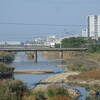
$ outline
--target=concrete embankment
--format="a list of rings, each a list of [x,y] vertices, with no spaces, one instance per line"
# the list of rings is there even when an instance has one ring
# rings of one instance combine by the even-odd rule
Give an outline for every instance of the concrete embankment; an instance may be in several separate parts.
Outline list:
[[[54,73],[54,71],[52,70],[15,70],[14,73],[17,74],[43,74],[50,73]]]

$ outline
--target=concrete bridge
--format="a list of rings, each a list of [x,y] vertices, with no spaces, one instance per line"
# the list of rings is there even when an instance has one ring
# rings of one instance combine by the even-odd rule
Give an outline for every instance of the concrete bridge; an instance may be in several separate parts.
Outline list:
[[[24,47],[0,47],[0,51],[14,52],[31,52],[31,51],[35,52],[35,62],[37,62],[37,52],[42,51],[50,51],[61,52],[61,58],[63,58],[63,52],[66,51],[85,51],[88,49],[86,48],[54,48],[40,47],[42,48],[38,47],[26,47],[22,46]]]

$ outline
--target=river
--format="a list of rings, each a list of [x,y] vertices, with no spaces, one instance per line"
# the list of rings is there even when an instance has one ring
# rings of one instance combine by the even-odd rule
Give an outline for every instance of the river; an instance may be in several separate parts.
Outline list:
[[[56,66],[62,62],[55,60],[56,61],[52,60],[54,61],[46,59],[45,57],[40,55],[39,53],[38,56],[39,54],[38,59],[38,63],[35,63],[34,60],[32,60],[28,59],[24,52],[21,53],[18,53],[15,58],[15,59],[11,65],[14,67],[15,67],[16,70],[21,70],[25,69],[23,70],[29,69],[27,70],[34,69],[42,69],[40,70],[46,69],[50,69],[55,71],[55,73],[58,72],[63,72],[63,69],[60,67],[58,67]],[[14,74],[14,78],[17,80],[21,80],[30,88],[34,87],[34,84],[38,83],[40,80],[54,74],[54,73],[50,74],[41,74],[43,75],[39,74],[40,75],[32,74]]]
[[[50,60],[49,58],[49,60],[43,56],[42,57],[39,53],[38,56],[38,63],[35,63],[34,60],[32,60],[28,59],[25,53],[23,52],[17,54],[16,55],[15,59],[11,65],[11,66],[15,67],[16,70],[21,70],[25,69],[23,70],[29,69],[27,70],[34,69],[42,69],[40,70],[47,69],[54,70],[55,72],[56,73],[46,74],[36,74],[38,75],[34,74],[14,74],[14,78],[17,80],[21,80],[22,81],[29,87],[27,88],[32,88],[34,87],[36,83],[40,83],[38,82],[43,79],[48,77],[57,73],[61,73],[65,71],[64,70],[63,67],[59,67],[57,66],[62,64],[62,60],[61,59],[55,60],[57,59],[53,60]],[[85,90],[86,89],[78,86],[74,86],[72,87],[71,85],[71,89],[72,88],[78,89],[80,92],[82,96],[79,96],[81,97],[77,100],[85,100],[88,95],[88,92]],[[70,87],[70,86],[64,86],[66,87]]]

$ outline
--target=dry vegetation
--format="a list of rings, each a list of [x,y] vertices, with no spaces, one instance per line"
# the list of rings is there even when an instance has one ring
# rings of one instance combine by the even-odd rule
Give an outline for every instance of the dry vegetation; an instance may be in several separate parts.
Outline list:
[[[41,55],[47,58],[47,59],[51,59],[51,60],[60,58],[60,52],[54,52],[50,51],[52,52],[41,52]]]
[[[82,79],[80,80],[84,79],[85,80],[89,79],[100,80],[100,68],[98,68],[85,72],[80,73],[79,75],[69,76],[69,79]]]
[[[35,100],[35,97],[33,96],[25,96],[21,99],[24,100]]]
[[[96,63],[100,64],[100,53],[95,53],[81,52],[65,52],[64,55],[65,60],[66,59],[71,58],[80,59],[90,61],[92,61]]]
[[[66,63],[67,59],[76,59],[80,60],[81,59],[82,60],[89,61],[93,62],[98,63],[100,62],[100,54],[99,53],[95,53],[83,52],[65,52],[64,51],[63,56]],[[47,58],[56,59],[60,58],[60,52],[42,52],[41,54]]]
[[[34,52],[29,52],[31,53],[27,53],[27,57],[30,59],[34,59],[35,55],[34,57]]]
[[[14,53],[6,52],[1,51],[0,54],[0,62],[12,62],[14,60],[15,56],[15,54]]]
[[[68,96],[55,96],[48,99],[49,100],[73,100]]]
[[[89,56],[86,56],[86,58],[90,60],[100,64],[100,53],[94,53]]]
[[[67,89],[64,88],[60,86],[54,85],[49,85],[46,90],[40,91],[42,90],[33,90],[31,94],[23,96],[22,100],[73,100],[69,95]]]
[[[49,100],[73,100],[69,95],[68,90],[65,88],[61,86],[53,85],[49,85],[47,89],[48,99]],[[54,89],[54,87],[55,87],[55,88]]]
[[[85,80],[89,79],[100,80],[100,70],[99,66],[100,68],[99,62],[100,58],[100,54],[98,53],[92,53],[94,54],[90,54],[84,55],[86,54],[83,55],[82,53],[83,59],[84,59],[88,61],[85,65],[84,68],[87,67],[87,69],[88,69],[90,70],[85,70],[87,71],[81,73],[78,75],[71,76],[68,78],[75,79],[79,79],[83,80],[81,79]],[[90,62],[91,60],[91,64],[89,64]],[[81,65],[82,67],[82,63],[81,61]],[[79,55],[78,53],[77,55]],[[87,65],[88,65],[89,66],[87,66]],[[77,67],[76,66],[76,68],[77,68]]]

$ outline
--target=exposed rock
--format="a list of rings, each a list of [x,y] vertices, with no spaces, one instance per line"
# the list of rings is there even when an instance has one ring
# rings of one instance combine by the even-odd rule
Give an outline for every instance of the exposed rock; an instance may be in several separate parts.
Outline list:
[[[67,88],[69,95],[70,96],[73,98],[76,98],[80,96],[80,92],[78,90],[71,88]]]

